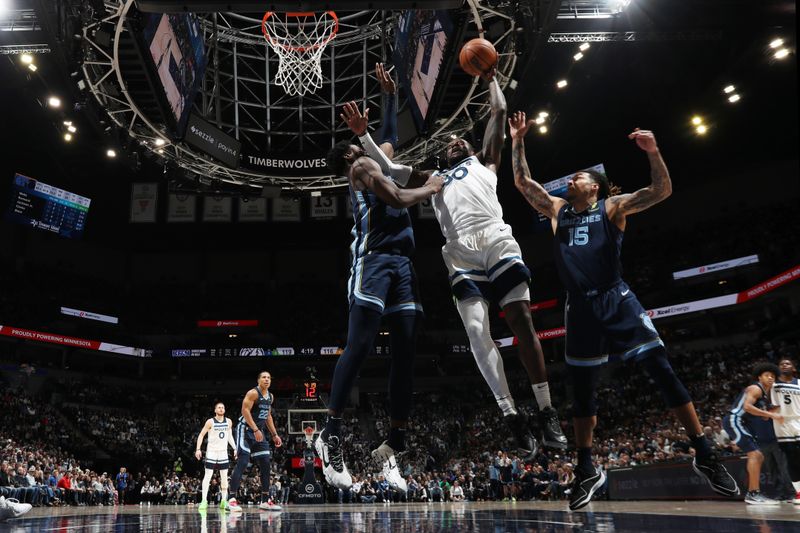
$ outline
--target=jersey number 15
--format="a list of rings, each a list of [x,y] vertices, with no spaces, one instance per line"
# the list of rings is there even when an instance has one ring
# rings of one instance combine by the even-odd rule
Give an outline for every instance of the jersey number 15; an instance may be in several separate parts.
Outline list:
[[[588,232],[589,228],[588,226],[582,226],[578,227],[572,227],[568,228],[569,233],[570,237],[569,242],[569,246],[582,246],[588,244],[589,240],[589,236]]]

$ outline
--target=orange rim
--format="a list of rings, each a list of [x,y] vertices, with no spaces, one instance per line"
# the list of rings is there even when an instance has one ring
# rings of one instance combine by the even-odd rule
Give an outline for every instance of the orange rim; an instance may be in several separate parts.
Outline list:
[[[303,52],[308,49],[315,49],[327,45],[336,35],[338,31],[339,25],[338,17],[334,11],[325,11],[334,21],[334,26],[331,33],[323,42],[307,47],[294,46],[277,43],[277,45],[283,48]],[[274,39],[269,34],[266,27],[266,21],[276,12],[267,11],[262,19],[262,32],[269,43],[273,45]],[[285,12],[286,16],[296,18],[314,16],[317,12]]]

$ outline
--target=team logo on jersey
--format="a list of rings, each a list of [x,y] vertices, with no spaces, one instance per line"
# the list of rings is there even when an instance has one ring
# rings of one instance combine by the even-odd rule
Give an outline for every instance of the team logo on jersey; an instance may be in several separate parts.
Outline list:
[[[650,317],[646,312],[640,314],[640,318],[644,326],[648,329],[657,334],[657,331]]]

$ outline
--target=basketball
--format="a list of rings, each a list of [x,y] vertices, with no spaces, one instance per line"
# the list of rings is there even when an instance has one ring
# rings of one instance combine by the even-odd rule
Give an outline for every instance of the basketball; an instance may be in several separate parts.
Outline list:
[[[490,41],[480,38],[476,38],[465,43],[460,52],[459,57],[459,61],[463,70],[472,76],[480,76],[481,74],[490,70],[497,65],[498,59],[497,51]]]

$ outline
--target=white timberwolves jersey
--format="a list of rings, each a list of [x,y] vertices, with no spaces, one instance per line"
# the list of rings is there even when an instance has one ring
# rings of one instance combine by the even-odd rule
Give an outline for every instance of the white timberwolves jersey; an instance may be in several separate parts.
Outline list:
[[[497,175],[481,163],[476,156],[470,156],[449,169],[435,173],[444,176],[444,185],[441,191],[433,197],[433,207],[442,232],[448,242],[457,239],[465,234],[470,234],[491,223],[502,223],[502,208],[497,198]]]
[[[225,418],[223,422],[219,422],[216,418],[209,419],[212,423],[212,427],[208,434],[207,452],[222,452],[227,454],[227,449],[229,436],[231,429],[230,427],[231,423],[229,419]]]
[[[773,419],[774,429],[778,442],[800,442],[800,384],[796,378],[788,383],[780,381],[776,381],[771,390],[771,403],[779,408],[778,413],[784,417],[784,423],[779,423]]]

